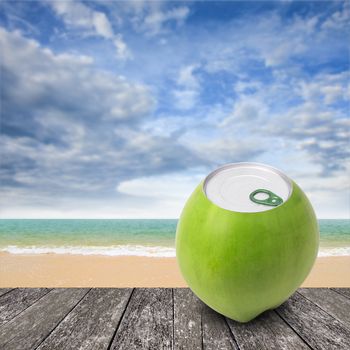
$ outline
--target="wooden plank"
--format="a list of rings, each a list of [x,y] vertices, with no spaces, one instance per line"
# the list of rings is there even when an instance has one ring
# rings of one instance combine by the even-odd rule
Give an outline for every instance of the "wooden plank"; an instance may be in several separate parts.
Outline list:
[[[236,344],[232,334],[224,317],[205,305],[204,304],[202,311],[202,326],[203,348],[205,350],[226,350],[230,349],[239,350],[238,346]]]
[[[288,300],[288,301],[278,308],[276,310],[281,317],[314,349],[350,349],[350,330],[345,327],[341,322],[334,318],[297,292]]]
[[[6,323],[26,309],[50,291],[50,289],[44,288],[19,288],[14,290],[10,293],[5,294],[0,300],[0,326]]]
[[[173,289],[174,299],[174,349],[186,349],[197,350],[202,349],[202,312],[204,305],[193,293],[189,288],[177,288]]]
[[[0,288],[0,296],[1,296],[11,291],[11,290],[15,290],[12,288]]]
[[[301,349],[299,350],[310,349],[307,345],[272,309],[263,313],[253,320],[247,323],[240,323],[227,318],[227,322],[241,350],[247,349],[272,350],[278,350],[282,349],[289,350]]]
[[[46,349],[50,350],[59,349],[79,349],[81,350],[92,349],[96,350],[101,349],[107,349],[110,342],[118,325],[131,295],[132,289],[99,288],[97,289],[92,289],[82,301],[67,316],[44,341],[37,349],[43,350]]]
[[[299,293],[314,303],[329,314],[343,323],[350,329],[350,300],[341,294],[327,288],[303,288],[298,290]]]
[[[173,311],[172,290],[163,288],[149,288],[147,289],[142,288],[135,289],[111,345],[110,349],[126,350],[137,349],[172,349],[173,339],[172,340],[173,326]]]
[[[8,349],[15,350],[32,349],[37,347],[57,325],[87,293],[89,289],[54,289],[47,294],[34,304],[0,328],[0,349]]]
[[[350,288],[330,288],[333,290],[337,292],[350,299]]]

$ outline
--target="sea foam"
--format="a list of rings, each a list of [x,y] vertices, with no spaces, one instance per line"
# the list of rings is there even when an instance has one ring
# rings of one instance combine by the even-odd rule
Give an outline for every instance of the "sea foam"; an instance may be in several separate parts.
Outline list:
[[[338,256],[350,256],[350,247],[345,247],[329,248],[325,248],[321,247],[319,250],[318,255],[318,257]]]
[[[116,256],[133,256],[156,257],[175,257],[175,248],[170,247],[152,246],[130,245],[106,246],[69,246],[53,247],[43,246],[39,247],[35,246],[27,246],[23,247],[13,245],[0,248],[0,252],[6,252],[12,254],[60,254],[83,255],[93,255]]]
[[[102,246],[23,246],[10,245],[5,247],[0,248],[0,252],[6,252],[12,254],[23,254],[27,255],[44,254],[55,254],[88,255],[120,256],[169,257],[176,257],[175,247],[152,246],[132,245]],[[319,248],[318,257],[338,256],[350,256],[350,247],[325,248],[321,247]]]

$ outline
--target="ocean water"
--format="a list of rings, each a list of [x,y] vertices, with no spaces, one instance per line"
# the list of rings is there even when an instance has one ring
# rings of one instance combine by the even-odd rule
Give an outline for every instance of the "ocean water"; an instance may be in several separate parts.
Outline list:
[[[177,220],[173,219],[165,220],[130,220],[126,219],[116,220],[32,220],[26,219],[22,220],[2,219],[0,223],[0,252],[7,252],[13,254],[44,254],[48,253],[63,254],[126,256],[175,257],[175,235]],[[320,234],[320,245],[319,256],[333,256],[350,255],[350,220],[319,220]]]
[[[350,256],[350,219],[339,219],[335,220],[325,219],[319,219],[320,239],[320,243],[319,256]]]

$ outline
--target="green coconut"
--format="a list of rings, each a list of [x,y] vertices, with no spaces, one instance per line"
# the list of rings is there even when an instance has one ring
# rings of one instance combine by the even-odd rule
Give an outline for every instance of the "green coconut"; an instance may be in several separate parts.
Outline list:
[[[182,275],[193,292],[207,305],[218,312],[234,320],[241,322],[248,322],[266,310],[275,308],[288,299],[304,281],[311,269],[317,256],[319,240],[318,224],[312,207],[307,197],[295,182],[291,181],[292,190],[289,199],[282,204],[269,210],[260,212],[236,212],[224,209],[216,205],[208,199],[204,191],[203,182],[197,187],[188,200],[179,219],[176,235],[176,256]]]

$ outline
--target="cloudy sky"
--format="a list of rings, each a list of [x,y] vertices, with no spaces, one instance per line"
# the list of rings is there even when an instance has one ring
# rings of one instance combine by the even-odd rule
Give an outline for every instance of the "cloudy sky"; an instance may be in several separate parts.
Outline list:
[[[281,169],[301,186],[312,201],[319,218],[350,218],[349,169],[349,45],[349,1],[299,2],[190,2],[102,1],[94,2],[44,1],[30,2],[2,1],[0,7],[1,87],[1,119],[0,218],[172,218],[178,216],[188,195],[203,177],[218,166],[228,162],[249,161],[266,163]]]

